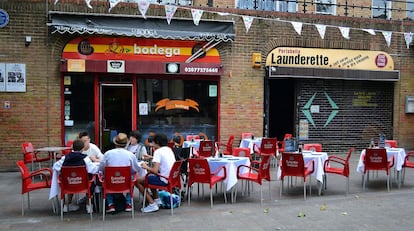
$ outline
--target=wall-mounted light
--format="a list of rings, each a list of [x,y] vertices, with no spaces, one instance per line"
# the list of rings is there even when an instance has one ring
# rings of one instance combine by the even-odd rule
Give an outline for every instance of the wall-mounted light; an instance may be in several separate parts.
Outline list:
[[[252,56],[252,67],[257,68],[261,67],[261,62],[262,60],[261,53],[253,53]]]
[[[25,45],[26,47],[29,46],[32,40],[31,36],[26,36],[25,39]]]
[[[180,65],[176,63],[167,63],[166,66],[166,72],[169,73],[179,73],[180,71]]]

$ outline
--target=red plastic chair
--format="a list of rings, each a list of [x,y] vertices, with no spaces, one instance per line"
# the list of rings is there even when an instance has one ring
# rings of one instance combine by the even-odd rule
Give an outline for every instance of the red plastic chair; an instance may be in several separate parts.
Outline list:
[[[307,143],[309,144],[304,144],[303,146],[303,150],[313,151],[316,152],[322,152],[322,144],[318,143]]]
[[[71,152],[72,152],[72,145],[74,141],[75,140],[68,140],[65,146],[68,147],[70,147],[71,149],[64,150],[62,151],[62,155],[66,155],[70,153]]]
[[[91,197],[92,195],[90,189],[92,184],[95,180],[95,174],[90,180],[89,178],[86,166],[62,166],[59,177],[58,178],[58,182],[60,187],[61,209],[60,207],[61,215],[61,219],[63,222],[63,213],[64,199],[66,194],[81,194],[85,193],[88,199],[89,206],[91,207]],[[90,216],[92,222],[92,213],[91,211]]]
[[[385,140],[385,147],[396,148],[398,147],[398,143],[397,140]]]
[[[370,148],[366,149],[364,157],[363,155],[364,169],[364,173],[362,177],[363,185],[363,190],[364,192],[366,182],[365,178],[365,174],[370,170],[383,170],[386,172],[387,178],[387,186],[388,192],[390,189],[390,169],[394,164],[394,156],[388,159],[386,149],[384,148]]]
[[[226,148],[221,152],[225,155],[231,155],[233,151],[232,151],[233,149],[234,135],[230,135],[227,143],[226,144],[218,142],[216,142],[216,144],[218,148],[222,147]]]
[[[24,194],[28,193],[27,194],[28,202],[28,207],[30,210],[30,197],[29,193],[36,190],[50,188],[51,186],[51,182],[52,170],[49,168],[45,168],[37,170],[38,171],[29,172],[24,162],[25,161],[20,160],[16,162],[21,174],[22,184],[21,190],[22,198],[21,204],[22,216],[24,216]],[[42,176],[42,180],[34,182],[33,183],[32,178],[37,176]]]
[[[200,138],[200,136],[198,135],[187,135],[186,137],[186,141],[190,141],[198,139],[197,140],[201,139]]]
[[[280,180],[281,178],[280,196],[282,195],[284,179],[285,176],[288,176],[303,177],[304,185],[303,187],[304,191],[304,198],[306,201],[306,179],[309,175],[309,195],[311,195],[311,175],[314,171],[314,160],[309,161],[305,166],[303,155],[300,153],[294,153],[284,152],[283,154],[282,152],[281,167],[281,173]]]
[[[39,170],[41,167],[40,163],[43,162],[50,161],[54,158],[48,154],[47,156],[43,157],[38,156],[38,152],[35,151],[34,148],[33,144],[30,142],[24,142],[26,143],[22,143],[22,149],[24,157],[24,163],[27,164],[31,164],[31,170],[34,171],[34,163],[39,163]]]
[[[255,143],[254,145],[254,149],[258,156],[265,154],[271,155],[276,159],[278,159],[277,154],[277,138],[263,138],[261,142],[260,149]]]
[[[411,151],[407,152],[404,163],[402,167],[403,167],[402,178],[401,183],[404,184],[405,174],[406,168],[414,168],[414,151]]]
[[[249,139],[253,138],[253,133],[242,133],[242,139],[251,138]]]
[[[205,158],[211,157],[213,153],[213,141],[201,140],[200,143],[199,148],[197,154],[194,153],[195,156]]]
[[[260,185],[261,203],[261,207],[263,204],[263,198],[262,185],[263,179],[268,181],[269,183],[269,195],[271,200],[270,180],[271,182],[270,173],[270,158],[273,156],[270,154],[263,154],[260,156],[260,160],[258,169],[245,165],[240,165],[237,169],[237,178],[243,180],[254,182]],[[242,173],[243,168],[247,168],[250,170],[246,173]],[[236,200],[237,193],[236,191],[235,202]]]
[[[179,160],[181,161],[176,161],[173,165],[170,171],[170,174],[168,178],[159,174],[149,173],[145,176],[144,187],[145,187],[144,192],[143,207],[145,207],[146,195],[148,189],[152,189],[163,190],[168,192],[173,195],[173,189],[177,187],[181,192],[181,165],[183,164],[184,160]],[[167,180],[167,182],[168,182],[166,186],[155,185],[149,184],[148,179],[149,174],[150,175],[156,175]],[[170,196],[171,214],[172,216],[173,214],[173,198],[174,197]],[[181,204],[179,200],[179,207],[180,205]]]
[[[351,147],[348,152],[346,158],[338,157],[340,156],[335,156],[333,155],[328,157],[328,158],[324,163],[324,169],[325,175],[324,173],[324,178],[325,190],[327,187],[327,179],[326,174],[329,173],[334,174],[341,175],[347,178],[346,191],[346,195],[348,195],[349,191],[349,173],[350,175],[349,166],[349,160],[351,156],[355,149]]]
[[[213,204],[212,187],[218,183],[226,179],[226,169],[223,165],[213,172],[211,172],[207,159],[193,158],[188,159],[189,163],[188,186],[188,204],[190,204],[191,190],[192,185],[195,183],[209,184],[210,192],[210,196],[211,208],[213,208]],[[225,203],[227,203],[226,191],[224,190],[224,195]],[[221,171],[224,174],[220,174]]]
[[[134,202],[133,198],[134,186],[137,179],[137,175],[136,173],[131,177],[131,166],[105,166],[104,175],[101,173],[98,174],[99,179],[102,184],[103,192],[103,207],[105,204],[107,194],[118,193],[130,193],[131,197],[132,214],[132,218],[134,218]],[[105,215],[107,209],[103,208],[103,220],[105,220]]]
[[[283,141],[278,142],[280,141],[278,141],[277,146],[277,151],[280,153],[284,152],[285,146],[285,140],[290,139],[292,138],[292,134],[288,133],[287,132],[284,136]]]

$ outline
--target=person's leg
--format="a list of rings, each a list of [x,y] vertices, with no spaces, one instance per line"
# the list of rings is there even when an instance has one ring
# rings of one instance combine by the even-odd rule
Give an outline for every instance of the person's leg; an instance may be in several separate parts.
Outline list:
[[[130,193],[126,193],[125,197],[126,199],[126,205],[131,205],[131,197]]]
[[[113,195],[111,194],[106,194],[106,201],[108,206],[113,205],[114,205],[113,199]]]

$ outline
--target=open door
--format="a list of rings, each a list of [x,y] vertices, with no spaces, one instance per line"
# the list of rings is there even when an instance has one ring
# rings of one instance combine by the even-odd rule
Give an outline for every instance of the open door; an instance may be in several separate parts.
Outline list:
[[[113,137],[117,135],[119,132],[123,132],[127,134],[132,130],[133,118],[132,112],[133,104],[132,106],[133,98],[133,84],[106,84],[102,83],[100,86],[100,100],[99,119],[100,123],[99,135],[101,147],[102,151],[104,152],[114,147],[112,141]]]

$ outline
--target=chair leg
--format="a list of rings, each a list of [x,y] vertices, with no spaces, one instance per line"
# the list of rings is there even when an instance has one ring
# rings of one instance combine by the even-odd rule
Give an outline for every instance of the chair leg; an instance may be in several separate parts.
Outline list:
[[[23,217],[24,215],[24,194],[22,194],[21,199],[21,211]]]
[[[170,200],[171,214],[173,217],[173,195],[172,197],[173,194],[171,190],[170,195]]]
[[[212,190],[210,187],[210,196],[211,208],[213,208],[213,199],[212,194]]]
[[[387,177],[387,189],[389,193],[390,190],[390,174],[388,174]]]
[[[346,196],[348,196],[349,192],[349,177],[347,177],[346,190]]]
[[[270,200],[272,200],[271,187],[270,180],[269,182],[269,196]]]
[[[365,174],[363,174],[362,177],[362,191],[366,190],[365,189],[365,176],[364,178]]]
[[[29,211],[31,209],[30,202],[30,194],[28,191],[27,195],[28,205],[28,206]]]
[[[102,211],[103,217],[103,221],[105,221],[105,216],[106,210],[105,205],[106,207],[106,199],[107,198],[103,197],[103,203],[102,208],[103,206]]]
[[[63,212],[64,202],[63,198],[61,198],[60,205],[60,209],[61,221],[63,221]]]
[[[187,193],[188,201],[188,205],[190,205],[190,198],[191,190],[191,186],[187,185]]]
[[[263,205],[263,196],[262,189],[262,185],[260,185],[260,189],[261,199],[261,208]]]
[[[306,200],[306,181],[304,181],[304,185],[303,188],[304,186],[303,192],[304,190],[304,200]]]
[[[93,208],[91,207],[92,205],[91,197],[90,196],[88,201],[89,205],[90,210],[91,208],[90,214],[90,218],[92,223],[93,217],[92,212],[93,214]]]
[[[279,189],[280,193],[279,198],[281,198],[283,190],[283,181],[284,183],[283,179],[280,179],[280,191]]]

